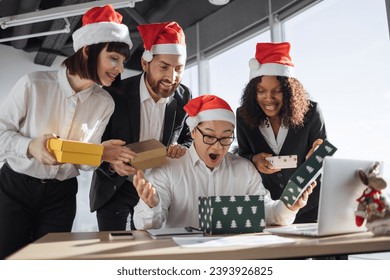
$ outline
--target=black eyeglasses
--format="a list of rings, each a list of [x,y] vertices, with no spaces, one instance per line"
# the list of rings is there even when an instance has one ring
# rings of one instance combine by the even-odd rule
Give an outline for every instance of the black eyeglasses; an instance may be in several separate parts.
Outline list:
[[[214,145],[218,140],[222,146],[227,146],[231,145],[234,140],[234,136],[230,137],[225,137],[219,138],[212,136],[204,134],[198,127],[196,127],[198,131],[202,134],[203,138],[203,142],[206,144],[210,145]]]

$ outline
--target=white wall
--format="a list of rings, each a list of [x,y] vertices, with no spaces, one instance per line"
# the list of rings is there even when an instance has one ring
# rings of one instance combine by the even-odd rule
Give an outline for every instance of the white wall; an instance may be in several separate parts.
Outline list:
[[[42,71],[54,69],[58,69],[64,58],[58,56],[54,63],[52,67],[48,67],[34,64],[34,58],[36,53],[27,53],[9,46],[6,46],[0,43],[0,68],[1,72],[0,79],[0,101],[4,100],[18,79],[23,75],[30,72],[37,71]]]

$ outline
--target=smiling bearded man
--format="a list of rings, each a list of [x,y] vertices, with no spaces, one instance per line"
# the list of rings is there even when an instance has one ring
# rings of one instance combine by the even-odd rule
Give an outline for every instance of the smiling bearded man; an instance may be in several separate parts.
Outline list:
[[[128,144],[152,139],[156,139],[167,147],[167,157],[176,158],[183,156],[192,142],[189,129],[185,122],[187,115],[183,108],[192,97],[191,90],[181,83],[186,61],[186,46],[184,32],[177,22],[164,22],[139,25],[138,29],[143,40],[145,49],[141,59],[142,73],[122,80],[107,90],[115,101],[115,110],[103,135],[103,140],[114,139],[119,139]],[[133,222],[134,207],[138,202],[139,198],[132,182],[132,176],[138,171],[129,162],[121,160],[110,164],[103,162],[93,175],[90,191],[90,211],[96,213],[99,231],[111,231],[135,229]]]

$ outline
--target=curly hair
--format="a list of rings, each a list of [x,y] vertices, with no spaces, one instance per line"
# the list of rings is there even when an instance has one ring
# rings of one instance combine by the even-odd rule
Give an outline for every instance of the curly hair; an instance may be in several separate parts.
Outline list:
[[[306,114],[309,110],[311,105],[308,94],[301,83],[295,78],[280,76],[276,76],[276,77],[280,83],[283,96],[283,107],[279,113],[281,120],[281,124],[286,127],[293,128],[301,128],[304,124]],[[257,95],[257,85],[261,82],[262,76],[251,79],[244,89],[240,104],[242,105],[238,108],[238,112],[245,122],[254,127],[267,124],[267,117],[266,115],[258,104],[256,99]]]

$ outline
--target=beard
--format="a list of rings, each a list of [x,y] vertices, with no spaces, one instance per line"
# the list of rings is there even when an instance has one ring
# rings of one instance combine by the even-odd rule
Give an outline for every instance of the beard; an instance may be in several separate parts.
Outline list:
[[[168,83],[172,83],[166,80],[158,80],[158,81],[149,77],[147,77],[147,79],[148,83],[155,94],[161,98],[166,98],[170,97],[177,88],[179,85],[179,83],[175,83],[173,84],[169,87],[164,86],[163,83],[167,84]]]

